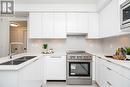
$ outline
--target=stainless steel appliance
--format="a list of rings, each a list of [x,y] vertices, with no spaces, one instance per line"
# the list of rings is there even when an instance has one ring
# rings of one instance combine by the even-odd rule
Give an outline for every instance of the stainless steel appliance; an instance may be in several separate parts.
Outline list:
[[[81,84],[83,85],[88,84],[92,84],[92,55],[88,53],[87,53],[84,51],[68,51],[67,54],[67,76],[66,81],[67,79],[67,84]]]
[[[121,29],[130,28],[130,0],[126,0],[121,6]]]

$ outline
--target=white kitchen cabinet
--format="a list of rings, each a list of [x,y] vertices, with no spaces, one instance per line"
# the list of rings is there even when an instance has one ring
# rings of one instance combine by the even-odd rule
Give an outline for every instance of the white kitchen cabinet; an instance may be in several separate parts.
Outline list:
[[[3,70],[0,70],[0,78],[1,76],[0,81],[0,87],[41,87],[43,80],[44,76],[43,78],[43,68],[42,63],[43,65],[42,61],[43,62],[41,58],[37,59],[39,60],[35,60],[31,62],[29,62],[30,60],[27,61],[22,64],[18,65],[10,65],[6,67],[10,67],[12,66],[12,69],[8,70],[9,69],[5,70],[7,69]],[[26,63],[28,64],[26,66]],[[19,69],[17,69],[17,68],[21,68]],[[24,63],[25,63],[25,66],[24,64]],[[15,67],[16,69],[15,71]]]
[[[129,80],[126,78],[118,74],[118,72],[116,72],[110,68],[108,67],[106,67],[107,74],[106,77],[107,77],[106,81],[107,87],[130,87],[130,80]]]
[[[29,18],[29,38],[66,38],[66,14],[64,13],[53,13],[49,12],[51,13],[30,13]]]
[[[67,13],[67,33],[88,33],[88,13]]]
[[[25,67],[23,69],[19,70],[19,75],[18,73],[19,79],[19,86],[17,87],[41,87],[43,80],[44,76],[43,78],[43,69],[42,65],[43,63],[42,59],[39,59],[37,60]]]
[[[46,59],[44,59],[44,61],[45,65],[44,63],[45,67],[44,66],[45,69],[45,76],[46,80],[66,80],[66,60],[65,56],[61,56],[63,57],[46,57]]]
[[[54,38],[66,38],[66,14],[64,13],[54,13]]]
[[[96,74],[96,56],[93,56],[92,61],[92,80],[95,80],[96,76],[95,72]]]
[[[105,75],[106,75],[105,67],[103,62],[102,59],[101,59],[98,57],[96,57],[96,82],[97,82],[99,86],[104,87],[106,87],[105,79],[106,79]]]
[[[42,32],[43,34],[42,25],[42,14],[40,13],[30,13],[29,16],[29,38],[42,38]]]
[[[96,73],[95,77],[96,81],[100,86],[100,75],[101,77],[100,73],[101,75],[100,68],[100,62],[99,58],[96,58],[95,61],[95,75]]]
[[[89,13],[89,19],[88,17],[89,22],[87,23],[89,23],[88,32],[88,38],[100,38],[99,31],[99,17],[98,13]]]
[[[118,65],[116,65],[112,63],[111,62],[98,57],[96,57],[96,81],[100,87],[130,87],[130,81],[129,77],[130,73],[129,75],[130,70],[125,69],[121,67]]]
[[[99,12],[100,27],[100,35],[102,38],[107,37],[115,36],[120,34],[121,33],[120,26],[120,13],[119,0],[111,0],[110,4],[107,5],[103,10]]]
[[[53,38],[54,34],[54,14],[52,13],[42,13],[42,31],[43,29],[42,36],[44,38]]]

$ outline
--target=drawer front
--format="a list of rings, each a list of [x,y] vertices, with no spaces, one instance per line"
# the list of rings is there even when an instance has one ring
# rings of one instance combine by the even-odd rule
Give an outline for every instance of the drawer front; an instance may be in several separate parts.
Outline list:
[[[129,80],[130,80],[130,70],[127,69],[122,67],[123,66],[117,65],[111,62],[106,60],[104,63],[106,66],[107,67],[114,71],[125,78]]]
[[[129,80],[123,76],[112,70],[111,68],[107,67],[106,68],[106,85],[109,87],[130,87],[130,80]]]

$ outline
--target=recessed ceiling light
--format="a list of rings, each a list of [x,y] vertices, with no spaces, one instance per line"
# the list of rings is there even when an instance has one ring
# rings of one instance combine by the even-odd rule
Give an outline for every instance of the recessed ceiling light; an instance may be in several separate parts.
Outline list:
[[[9,25],[12,27],[18,27],[19,25],[20,24],[12,23]]]

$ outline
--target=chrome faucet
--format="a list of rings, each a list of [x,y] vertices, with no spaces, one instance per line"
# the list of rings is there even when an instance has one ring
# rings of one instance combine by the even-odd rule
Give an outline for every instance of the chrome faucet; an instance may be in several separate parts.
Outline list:
[[[16,54],[15,53],[11,53],[10,55],[9,53],[9,58],[12,59],[14,57],[12,56]]]

